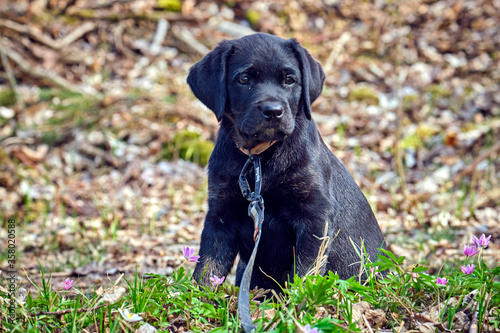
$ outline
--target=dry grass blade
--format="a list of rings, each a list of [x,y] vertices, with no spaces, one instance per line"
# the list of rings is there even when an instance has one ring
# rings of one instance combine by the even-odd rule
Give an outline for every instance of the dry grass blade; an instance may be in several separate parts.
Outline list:
[[[324,227],[323,237],[319,238],[322,242],[318,251],[318,254],[313,267],[307,272],[306,276],[311,275],[317,275],[321,273],[321,268],[326,264],[328,257],[325,253],[328,248],[333,241],[337,236],[340,231],[340,229],[337,233],[333,239],[327,236],[328,232],[328,221],[325,221],[325,229]]]

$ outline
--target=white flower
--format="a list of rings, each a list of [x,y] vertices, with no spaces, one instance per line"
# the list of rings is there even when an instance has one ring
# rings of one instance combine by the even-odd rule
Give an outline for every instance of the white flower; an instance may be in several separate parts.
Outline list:
[[[132,322],[139,321],[143,319],[140,315],[133,313],[131,313],[129,309],[121,310],[123,309],[118,309],[118,310],[124,319],[130,322]]]

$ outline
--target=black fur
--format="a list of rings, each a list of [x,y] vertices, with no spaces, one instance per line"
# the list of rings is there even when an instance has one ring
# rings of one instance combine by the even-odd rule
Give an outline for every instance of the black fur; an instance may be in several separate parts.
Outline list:
[[[215,113],[221,124],[215,148],[210,158],[208,170],[209,181],[208,210],[201,239],[200,260],[195,269],[194,278],[202,284],[209,285],[211,276],[226,276],[230,271],[236,257],[240,254],[236,282],[238,286],[253,247],[253,221],[247,214],[248,202],[243,198],[238,185],[238,176],[247,158],[237,147],[251,149],[261,142],[278,141],[262,154],[263,187],[262,192],[265,203],[265,216],[261,239],[253,272],[251,287],[278,289],[273,279],[281,285],[295,272],[303,277],[312,266],[317,257],[326,221],[328,221],[328,236],[335,239],[327,251],[328,261],[320,272],[332,271],[338,273],[341,279],[360,274],[360,259],[351,242],[359,247],[362,241],[371,260],[375,259],[379,248],[384,246],[384,238],[368,202],[346,169],[324,144],[311,117],[311,103],[321,94],[324,78],[323,69],[296,40],[286,40],[266,34],[256,34],[230,41],[224,41],[205,57],[191,68],[187,81],[196,96]],[[248,181],[253,185],[253,176]]]

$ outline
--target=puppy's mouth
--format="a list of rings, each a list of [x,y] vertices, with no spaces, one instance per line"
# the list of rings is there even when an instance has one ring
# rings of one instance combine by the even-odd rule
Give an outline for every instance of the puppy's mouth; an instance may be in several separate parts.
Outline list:
[[[236,131],[234,140],[236,144],[240,149],[245,150],[251,150],[257,147],[257,151],[263,148],[266,149],[272,144],[278,141],[281,141],[287,138],[288,134],[276,129],[264,129],[264,130],[251,134],[241,131]]]

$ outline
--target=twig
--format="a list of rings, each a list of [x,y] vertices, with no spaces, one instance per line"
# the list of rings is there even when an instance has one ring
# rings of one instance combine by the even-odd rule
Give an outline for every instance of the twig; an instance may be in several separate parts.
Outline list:
[[[158,22],[157,29],[152,42],[150,46],[150,50],[149,51],[151,55],[156,56],[161,52],[161,47],[163,40],[164,40],[167,33],[168,27],[168,23],[169,22],[164,19],[160,19]]]
[[[490,156],[500,151],[500,142],[497,142],[497,143],[481,155],[474,160],[469,166],[464,169],[457,175],[452,179],[452,184],[453,186],[457,184],[463,177],[471,173],[476,169],[477,165]]]
[[[36,143],[35,139],[31,137],[9,137],[0,142],[0,148],[4,149],[9,146],[14,145],[31,145]]]
[[[86,8],[93,9],[93,10],[97,9],[101,9],[109,7],[116,3],[123,4],[135,1],[137,0],[111,0],[105,3],[93,3],[88,7],[83,7]]]
[[[345,50],[345,45],[352,37],[352,35],[347,31],[343,33],[342,33],[339,38],[335,41],[333,45],[329,55],[325,63],[324,69],[325,73],[331,73],[333,69],[333,67],[335,63],[340,56]]]
[[[402,73],[401,68],[401,35],[399,32],[397,35],[397,40],[395,60],[395,71],[396,75],[395,84],[395,90],[398,100],[398,105],[396,111],[396,122],[395,145],[395,155],[396,169],[401,182],[401,188],[403,196],[403,200],[406,201],[407,197],[407,192],[406,179],[405,172],[403,164],[403,156],[401,146],[401,139],[403,116],[403,99],[401,86],[403,83],[404,79],[397,76],[400,73]],[[396,26],[399,28],[403,26],[403,24],[399,18]]]
[[[478,331],[478,310],[474,311],[470,327],[469,329],[469,333],[477,333]]]
[[[74,30],[62,38],[54,41],[55,44],[53,46],[54,48],[59,49],[71,44],[82,37],[84,35],[89,32],[93,30],[97,27],[95,23],[91,22],[85,22]]]
[[[204,45],[197,41],[195,37],[193,35],[189,30],[185,28],[181,28],[174,26],[173,28],[172,26],[172,31],[175,37],[197,52],[202,55],[206,55],[210,50]]]
[[[363,314],[362,316],[364,320],[365,324],[368,329],[370,333],[374,333],[365,315]]]
[[[397,333],[401,333],[402,330],[404,326],[404,321],[402,320],[400,324],[400,325],[399,329]]]
[[[255,33],[256,32],[252,29],[248,27],[228,21],[222,20],[216,26],[217,30],[225,33],[233,37],[238,38]]]
[[[25,106],[24,102],[21,97],[18,91],[17,87],[17,83],[14,75],[8,61],[7,56],[3,51],[0,44],[0,53],[2,64],[4,68],[10,85],[12,90],[13,91],[16,98],[16,101],[20,109],[20,110],[24,110]]]
[[[64,78],[56,74],[55,72],[38,67],[33,66],[20,55],[20,54],[4,45],[0,39],[0,52],[5,54],[19,66],[21,70],[28,74],[41,79],[45,79],[60,87],[83,94],[92,95],[99,93],[93,87],[87,86],[79,86],[74,84],[70,82]]]
[[[144,20],[151,21],[157,21],[163,18],[170,22],[187,22],[198,23],[197,18],[191,15],[184,15],[180,13],[175,13],[155,12],[151,13],[147,12],[125,12],[119,13],[108,11],[83,11],[79,9],[71,8],[67,11],[67,15],[80,18],[96,20],[107,20],[117,22],[128,19]]]
[[[71,309],[56,311],[53,312],[41,311],[40,312],[35,314],[31,314],[31,316],[51,315],[55,315],[58,316],[66,314],[71,313],[74,311],[77,313],[79,313],[89,311],[93,311],[103,307],[107,306],[107,304],[103,304],[93,308],[89,309],[85,308],[76,309]]]
[[[133,59],[137,56],[135,54],[123,45],[122,36],[123,33],[126,27],[131,25],[132,23],[133,25],[133,20],[128,19],[126,20],[121,21],[113,28],[112,33],[113,37],[116,48],[123,54],[128,57]]]
[[[44,34],[40,30],[33,26],[27,25],[23,25],[10,20],[0,19],[0,27],[4,27],[15,31],[20,33],[29,35],[36,40],[56,50],[63,48],[71,44],[80,38],[87,33],[95,29],[97,25],[93,22],[86,22],[65,36],[57,40],[55,40],[48,36]]]
[[[114,167],[116,168],[120,166],[121,164],[120,160],[116,158],[112,155],[108,153],[103,150],[85,142],[81,142],[78,147],[78,150],[83,153],[94,157],[99,157],[103,159],[108,163]]]

